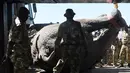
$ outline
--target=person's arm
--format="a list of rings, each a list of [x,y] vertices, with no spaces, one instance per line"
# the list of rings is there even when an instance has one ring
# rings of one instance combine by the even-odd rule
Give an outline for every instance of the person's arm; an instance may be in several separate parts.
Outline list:
[[[80,22],[78,24],[80,29],[81,35],[83,38],[83,42],[85,43],[83,43],[86,49],[87,49],[87,44],[88,46],[86,37],[85,32],[82,28]]]
[[[8,41],[6,53],[6,57],[8,57],[11,53],[12,48],[13,48],[14,43],[13,34],[14,36],[13,30],[14,32],[15,25],[12,25],[10,31],[9,32]]]
[[[12,54],[12,50],[14,43],[15,42],[10,41],[9,43],[8,41],[6,53],[6,57],[10,56],[11,52]]]
[[[58,48],[60,44],[62,38],[63,30],[62,25],[60,25],[58,30],[57,37],[55,43],[55,48]]]

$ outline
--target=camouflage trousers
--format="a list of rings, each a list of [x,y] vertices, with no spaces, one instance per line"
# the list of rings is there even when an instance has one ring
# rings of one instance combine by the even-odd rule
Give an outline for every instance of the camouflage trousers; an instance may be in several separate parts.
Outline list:
[[[12,52],[11,56],[10,57],[11,60],[14,66],[14,73],[27,73],[28,68],[32,63],[31,55],[30,50],[31,52],[30,48],[24,47],[19,44],[18,44],[14,46]]]
[[[61,46],[62,52],[61,51],[62,55],[61,59],[59,59],[57,64],[56,65],[53,69],[53,73],[60,73],[65,63],[67,62],[70,68],[70,73],[79,73],[80,69],[81,61],[82,60],[81,57],[81,52],[82,54],[81,49],[84,49],[82,48],[84,47],[81,48],[81,46],[73,45],[63,45]]]
[[[122,45],[120,50],[119,57],[119,62],[121,62],[122,54],[124,50],[125,54],[125,57],[124,62],[128,63],[129,62],[128,58],[129,58],[128,52],[129,54],[129,49],[127,45]]]

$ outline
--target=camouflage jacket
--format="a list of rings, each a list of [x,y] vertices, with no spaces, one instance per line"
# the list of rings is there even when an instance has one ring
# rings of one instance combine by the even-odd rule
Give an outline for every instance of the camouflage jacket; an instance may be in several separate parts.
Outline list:
[[[25,25],[26,24],[20,25],[17,26],[15,23],[11,28],[9,33],[8,44],[8,49],[7,50],[8,54],[15,50],[16,53],[16,46],[20,46],[24,48],[19,48],[20,50],[25,50],[30,49],[30,45],[28,36],[28,32]],[[19,51],[21,52],[23,51]],[[17,52],[18,52],[18,51],[17,50]]]
[[[63,39],[63,43],[66,44],[83,44],[84,43],[84,39],[83,30],[82,32],[81,24],[79,22],[75,21],[65,21],[67,22],[63,22],[60,26],[58,32],[58,38],[62,38]]]

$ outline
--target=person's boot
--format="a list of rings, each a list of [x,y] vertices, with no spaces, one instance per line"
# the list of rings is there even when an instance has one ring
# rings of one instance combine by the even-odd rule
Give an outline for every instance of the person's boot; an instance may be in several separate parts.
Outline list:
[[[122,65],[126,68],[128,68],[128,63],[126,62]]]
[[[121,67],[121,60],[118,60],[117,65],[117,67]]]

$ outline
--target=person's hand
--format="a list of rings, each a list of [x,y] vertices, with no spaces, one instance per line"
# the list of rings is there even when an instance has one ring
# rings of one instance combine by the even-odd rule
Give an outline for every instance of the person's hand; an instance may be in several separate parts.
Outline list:
[[[7,52],[4,57],[5,57],[5,59],[9,58],[10,54],[11,53]]]
[[[5,55],[6,58],[9,56],[7,52]]]
[[[55,54],[59,54],[58,53],[59,46],[57,45],[56,44],[54,50]]]
[[[55,50],[59,48],[59,46],[55,45],[55,47],[54,51],[57,51]]]
[[[55,45],[55,48],[59,48],[59,46],[57,45]]]

